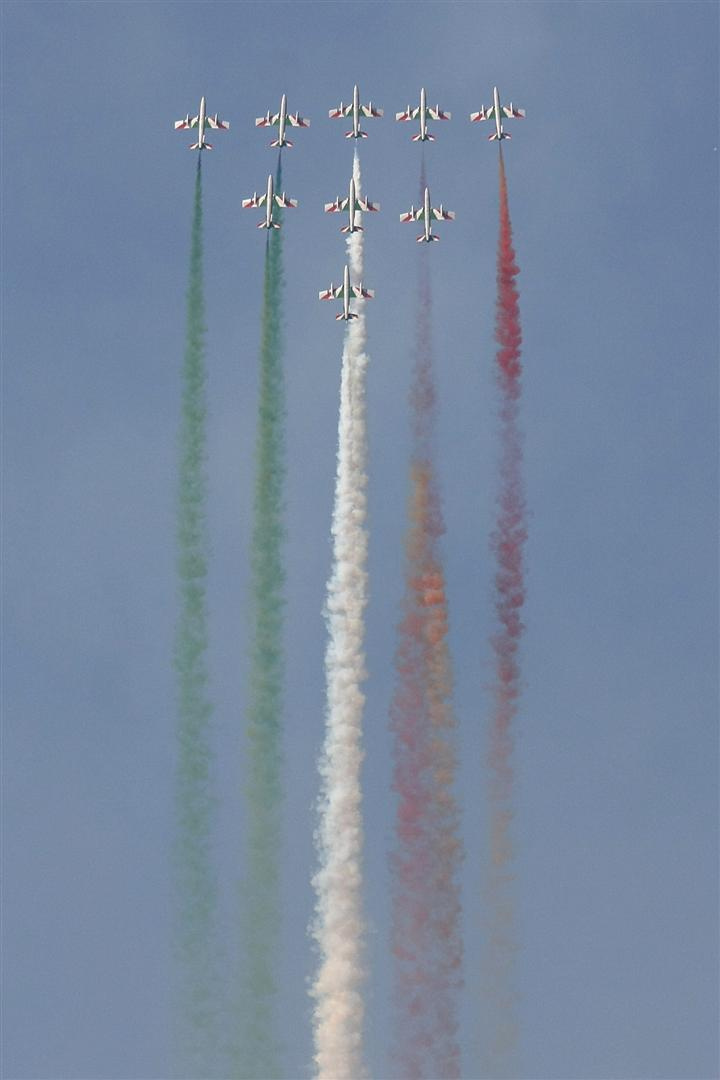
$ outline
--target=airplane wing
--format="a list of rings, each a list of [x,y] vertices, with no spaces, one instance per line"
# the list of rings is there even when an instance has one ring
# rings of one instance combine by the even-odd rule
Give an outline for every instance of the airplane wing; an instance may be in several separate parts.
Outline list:
[[[426,111],[429,117],[434,120],[451,120],[451,113],[441,110],[438,105],[435,109],[428,107]]]
[[[525,118],[526,114],[525,110],[514,106],[513,107],[512,103],[508,106],[502,106],[502,111],[507,118]]]
[[[360,110],[365,117],[382,117],[384,114],[383,109],[370,105],[361,105]]]
[[[215,130],[229,130],[230,123],[219,119],[216,114],[214,117],[207,116],[206,121],[209,127]]]
[[[197,126],[199,121],[199,115],[192,118],[186,116],[185,120],[179,120],[174,123],[174,129],[177,130],[189,129]]]
[[[410,107],[403,111],[396,113],[396,121],[408,121],[418,117],[420,111],[419,106],[411,109]]]
[[[495,110],[494,106],[485,107],[484,104],[479,111],[470,114],[471,121],[475,122],[487,120],[495,118]]]
[[[330,300],[344,297],[344,285],[335,286],[332,284],[328,289],[319,291],[319,300]]]
[[[338,108],[329,110],[329,118],[341,118],[351,114],[353,108],[352,104],[346,105],[341,103]]]
[[[264,205],[267,199],[267,192],[259,196],[255,193],[252,197],[243,199],[241,204],[243,208],[251,208],[260,207]]]
[[[380,207],[380,203],[373,203],[366,199],[356,199],[355,209],[365,212],[375,211],[379,211]]]
[[[455,212],[447,210],[441,207],[442,208],[432,208],[432,216],[437,220],[455,220]]]
[[[287,114],[287,120],[290,125],[294,127],[309,127],[310,123],[309,119],[303,118],[297,112],[296,114]]]
[[[338,198],[333,202],[324,204],[324,208],[325,212],[340,212],[346,210],[350,199],[346,197],[343,199]]]
[[[255,126],[271,126],[279,124],[279,113],[273,114],[272,115],[268,112],[265,116],[256,118],[255,122]]]
[[[275,194],[274,198],[277,205],[284,208],[294,208],[298,206],[298,200],[287,197],[284,192],[282,195]]]
[[[409,212],[400,215],[400,221],[404,223],[410,222],[416,220],[421,220],[424,216],[424,212],[423,208],[416,209],[412,208]]]
[[[361,285],[354,285],[350,287],[353,294],[356,298],[369,299],[374,298],[375,294],[374,290],[368,289]]]

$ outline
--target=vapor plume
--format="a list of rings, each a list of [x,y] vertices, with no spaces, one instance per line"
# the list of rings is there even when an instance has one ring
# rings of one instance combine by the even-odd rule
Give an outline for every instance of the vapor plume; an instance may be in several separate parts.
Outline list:
[[[521,612],[525,596],[523,550],[527,536],[519,411],[521,392],[521,328],[516,278],[519,271],[514,250],[502,148],[499,159],[499,236],[497,261],[496,374],[500,397],[500,449],[497,518],[492,540],[495,563],[495,606],[498,628],[491,641],[495,659],[494,704],[490,727],[488,758],[490,781],[490,859],[486,881],[487,927],[483,972],[485,1012],[485,1072],[494,1078],[510,1074],[517,1041],[516,993],[514,982],[514,958],[518,947],[514,906],[513,873],[514,844],[511,825],[515,814],[513,783],[514,726],[521,687],[519,648],[523,627]]]
[[[434,438],[436,399],[432,346],[432,305],[427,248],[422,247],[420,268],[415,361],[410,397],[412,432],[412,449],[403,618],[399,626],[396,657],[397,685],[391,709],[391,725],[394,736],[394,787],[398,795],[395,848],[391,860],[393,891],[393,947],[395,966],[394,1076],[409,1078],[459,1078],[458,1008],[461,985],[460,897],[457,876],[462,854],[454,789],[456,759],[451,667],[447,641],[448,610],[439,540],[445,530],[434,465]],[[424,163],[419,187],[425,188]]]
[[[177,524],[180,608],[175,641],[174,664],[177,675],[177,759],[175,785],[176,828],[174,841],[176,891],[175,942],[181,984],[176,1038],[178,1063],[183,1076],[208,1077],[215,1051],[217,1015],[216,921],[217,889],[211,845],[215,801],[212,792],[211,704],[209,698],[206,654],[208,645],[206,590],[208,555],[205,519],[207,483],[205,468],[206,430],[202,232],[202,182],[200,157],[196,174],[182,387]]]
[[[327,705],[325,737],[319,763],[321,782],[316,840],[319,867],[312,882],[317,896],[312,933],[318,947],[319,965],[312,985],[315,1069],[319,1080],[355,1080],[366,1075],[363,1053],[365,958],[365,923],[362,901],[363,824],[361,798],[362,732],[364,697],[361,687],[366,676],[364,653],[364,614],[367,597],[366,459],[365,390],[367,364],[364,301],[357,303],[358,318],[347,323],[342,360],[336,484],[332,525],[333,561],[328,587],[325,612],[328,634],[325,663]],[[348,235],[347,246],[353,283],[363,278],[363,232]],[[356,151],[353,169],[358,196],[360,192],[360,165]]]
[[[285,407],[282,318],[283,302],[283,231],[269,229],[266,244],[260,358],[260,378],[251,559],[251,592],[252,644],[247,715],[246,778],[247,862],[241,897],[242,946],[241,971],[240,1043],[236,1055],[238,1078],[270,1080],[281,1075],[276,1009],[278,952],[281,921],[279,886],[279,861],[281,848],[283,697],[284,663],[283,631],[285,568],[283,560],[285,460]],[[282,191],[282,164],[280,151],[274,190]],[[281,223],[283,210],[276,210],[275,218]]]

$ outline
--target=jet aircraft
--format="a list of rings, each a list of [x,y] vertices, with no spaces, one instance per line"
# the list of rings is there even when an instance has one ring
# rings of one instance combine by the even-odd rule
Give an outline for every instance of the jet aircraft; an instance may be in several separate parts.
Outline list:
[[[295,127],[310,127],[310,120],[302,117],[298,113],[292,114],[288,113],[286,95],[282,94],[279,112],[271,115],[269,109],[264,117],[256,118],[255,126],[279,126],[278,138],[270,142],[270,147],[292,147],[293,143],[285,137],[285,130],[287,125]]]
[[[257,228],[278,229],[282,226],[272,218],[274,205],[284,208],[293,208],[298,206],[297,200],[287,197],[284,191],[282,195],[274,194],[272,174],[269,173],[266,193],[259,196],[256,191],[252,197],[242,200],[242,208],[266,207],[266,217],[258,223]]]
[[[344,233],[351,233],[364,230],[362,226],[356,222],[356,212],[379,211],[380,203],[373,203],[357,196],[354,178],[350,178],[349,195],[344,198],[338,197],[334,202],[326,203],[324,207],[326,213],[348,211],[349,217],[349,224],[342,226],[340,231]]]
[[[360,118],[361,114],[366,117],[383,117],[383,110],[373,106],[371,102],[367,105],[360,104],[358,86],[354,85],[352,103],[346,105],[341,102],[338,108],[329,110],[329,118],[340,118],[352,115],[352,130],[346,132],[345,138],[367,138],[367,132],[360,129]]]
[[[494,86],[493,95],[493,105],[487,108],[483,105],[479,111],[470,114],[470,121],[475,122],[494,119],[496,131],[488,136],[489,141],[510,139],[511,135],[503,130],[502,118],[525,118],[526,113],[524,109],[516,108],[511,102],[509,106],[503,106],[500,102],[498,88]]]
[[[347,321],[358,318],[358,314],[349,310],[349,303],[353,297],[364,300],[374,298],[374,290],[366,289],[361,282],[357,285],[350,285],[350,274],[347,263],[344,268],[343,284],[338,286],[331,284],[329,288],[319,292],[319,300],[343,299],[343,310],[336,315],[336,320],[343,320]]]
[[[201,99],[198,115],[191,118],[188,113],[185,119],[176,121],[174,125],[174,130],[183,130],[198,127],[198,141],[190,145],[190,150],[209,150],[214,148],[205,139],[204,134],[206,125],[212,129],[223,130],[229,130],[229,122],[220,120],[217,113],[213,116],[206,115],[206,104],[204,95]]]
[[[411,206],[410,211],[400,215],[400,222],[406,222],[421,220],[424,224],[424,232],[417,237],[417,242],[425,242],[438,241],[439,237],[432,232],[432,220],[455,220],[455,212],[444,209],[442,202],[438,208],[431,207],[429,190],[426,186],[424,193],[423,206],[417,209]]]
[[[451,113],[440,109],[438,104],[435,108],[427,107],[425,87],[420,90],[420,105],[412,108],[408,105],[405,111],[396,113],[396,121],[408,121],[419,117],[420,123],[420,130],[418,134],[412,136],[412,141],[421,141],[434,140],[435,136],[427,130],[427,118],[434,120],[451,120]]]

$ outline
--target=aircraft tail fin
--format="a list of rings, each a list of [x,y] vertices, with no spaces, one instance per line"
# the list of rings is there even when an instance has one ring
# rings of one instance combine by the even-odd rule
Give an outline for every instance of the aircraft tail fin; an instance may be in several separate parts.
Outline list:
[[[430,241],[439,241],[440,237],[432,232],[427,239],[424,233],[416,237],[417,242],[423,242],[427,240]]]
[[[204,150],[202,149],[212,150],[213,146],[203,139],[203,140],[190,145],[190,150]]]
[[[270,147],[287,147],[289,148],[293,146],[293,143],[289,140],[286,139],[281,143],[279,139],[277,139],[270,142]]]
[[[259,222],[257,226],[258,228],[263,229],[268,228],[268,223],[264,220]],[[278,229],[281,227],[280,224],[274,221],[271,221],[269,227],[273,229]]]
[[[511,139],[511,135],[503,130],[502,129],[499,138],[502,140]],[[497,132],[494,132],[488,136],[489,141],[494,141],[498,140]]]
[[[352,231],[364,231],[364,228],[362,226],[355,224],[354,229],[351,230],[350,225],[341,226],[340,231],[345,234],[349,233]]]
[[[352,130],[345,133],[345,138],[351,138],[355,137],[360,138],[368,138],[368,133],[362,130],[358,129],[357,136]]]

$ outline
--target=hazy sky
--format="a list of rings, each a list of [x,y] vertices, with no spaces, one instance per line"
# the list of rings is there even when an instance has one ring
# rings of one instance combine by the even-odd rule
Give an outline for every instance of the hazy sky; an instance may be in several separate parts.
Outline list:
[[[438,464],[448,531],[444,542],[460,743],[466,996],[463,1005],[464,1076],[476,1078],[482,833],[486,813],[483,733],[490,708],[494,494],[498,442],[492,367],[497,223],[497,149],[468,118],[494,87],[528,111],[505,148],[524,334],[524,423],[530,528],[522,703],[516,761],[522,1080],[707,1080],[717,1074],[717,686],[718,6],[713,3],[25,3],[3,3],[3,158],[4,660],[3,1075],[10,1080],[157,1080],[168,1075],[174,685],[170,657],[177,610],[174,525],[179,389],[195,157],[172,121],[196,110],[201,93],[232,127],[204,157],[210,505],[210,649],[221,811],[218,853],[229,960],[233,960],[235,891],[242,868],[242,743],[249,634],[247,609],[263,236],[239,201],[264,185],[276,158],[254,121],[287,91],[290,106],[312,119],[284,160],[285,188],[301,205],[285,215],[288,513],[285,910],[282,1001],[288,1077],[310,1075],[309,1001],[312,834],[324,706],[322,601],[328,574],[342,330],[316,292],[342,273],[341,223],[321,206],[348,189],[353,145],[326,112],[359,89],[386,111],[360,147],[366,194],[383,208],[365,222],[368,329],[370,587],[365,771],[366,871],[371,971],[367,1047],[373,1077],[385,1077],[389,1038],[388,865],[393,819],[388,713],[401,594],[409,438],[407,398],[416,308],[416,229],[398,222],[417,194],[420,148],[392,117],[426,86],[429,98],[454,114],[425,153],[431,194],[458,214],[433,247],[434,332],[440,399]]]

